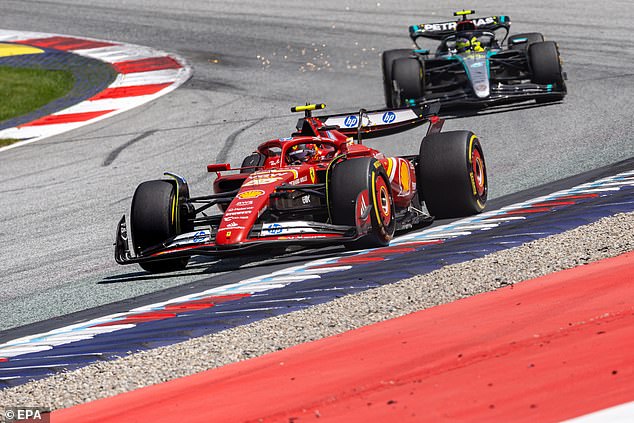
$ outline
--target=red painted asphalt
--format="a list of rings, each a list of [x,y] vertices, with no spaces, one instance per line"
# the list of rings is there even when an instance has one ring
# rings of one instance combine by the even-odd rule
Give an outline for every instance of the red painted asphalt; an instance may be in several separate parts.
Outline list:
[[[113,66],[118,73],[124,74],[162,70],[171,69],[178,69],[182,68],[182,65],[172,58],[167,56],[157,57],[125,61],[114,63]]]
[[[431,421],[436,422],[483,421],[546,422],[563,420],[634,400],[634,253],[546,276],[492,292],[479,295],[264,356],[109,398],[54,412],[53,422],[168,422],[177,421],[200,422],[295,422],[318,421],[373,422]]]
[[[137,86],[127,86],[111,88],[108,88],[88,100],[92,101],[106,99],[110,99],[131,97],[154,94],[170,86],[172,84],[168,82],[166,83],[141,85]]]
[[[82,122],[99,117],[114,111],[115,110],[101,110],[99,111],[61,114],[55,115],[55,114],[46,116],[41,118],[19,126],[20,127],[40,126],[45,125],[69,123],[73,123]]]
[[[19,41],[17,43],[45,48],[49,48],[57,50],[67,51],[76,50],[100,48],[104,47],[117,46],[115,43],[84,39],[64,36],[53,36],[49,37]]]

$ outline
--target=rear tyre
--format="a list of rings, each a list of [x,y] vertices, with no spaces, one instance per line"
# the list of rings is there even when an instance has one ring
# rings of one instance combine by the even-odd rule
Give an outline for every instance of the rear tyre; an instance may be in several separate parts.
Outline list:
[[[360,158],[347,160],[336,165],[333,169],[329,184],[329,204],[333,224],[341,225],[356,226],[365,207],[371,206],[370,215],[370,228],[367,235],[355,242],[347,245],[353,248],[371,248],[387,246],[394,235],[396,226],[394,206],[389,180],[382,165],[375,158]]]
[[[529,46],[528,51],[528,57],[529,63],[532,73],[532,82],[539,84],[551,84],[557,89],[561,91],[565,91],[565,85],[558,48],[556,43],[552,41],[544,41],[546,42],[535,43]],[[536,102],[541,103],[561,100],[564,96],[564,93],[558,95],[554,95],[541,99]]]
[[[514,50],[526,51],[530,45],[530,44],[538,42],[543,42],[544,38],[542,34],[534,32],[532,33],[525,33],[515,34],[509,37],[507,42],[509,49]],[[522,41],[518,43],[517,41]]]
[[[405,58],[412,55],[412,49],[396,49],[394,50],[389,50],[382,53],[382,63],[383,81],[385,101],[386,107],[391,108],[395,107],[393,99],[394,91],[393,93],[392,74],[392,70],[393,64],[396,59]]]
[[[176,218],[177,197],[176,188],[171,182],[164,180],[154,180],[141,183],[137,188],[133,197],[131,211],[131,232],[135,250],[138,255],[145,249],[161,243],[167,239],[178,234]],[[144,270],[153,273],[158,273],[185,269],[190,257],[180,257],[166,260],[139,263]]]
[[[421,143],[417,175],[419,183],[419,190],[430,214],[438,218],[460,217],[479,213],[485,208],[488,190],[488,185],[483,151],[476,135],[469,131],[451,131],[426,136]]]
[[[417,58],[403,58],[395,60],[392,70],[394,79],[400,91],[397,96],[399,100],[398,104],[393,105],[396,107],[404,107],[406,99],[413,99],[417,100],[423,97],[424,93],[423,85],[424,71],[422,63]]]

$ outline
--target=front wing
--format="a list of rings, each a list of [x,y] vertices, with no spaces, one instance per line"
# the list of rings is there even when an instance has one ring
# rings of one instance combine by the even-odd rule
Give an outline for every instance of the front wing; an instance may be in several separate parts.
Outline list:
[[[444,108],[465,105],[475,105],[487,106],[525,101],[534,100],[546,100],[556,98],[566,94],[566,90],[561,90],[550,84],[544,85],[529,83],[522,84],[504,84],[494,85],[490,87],[490,95],[485,98],[479,98],[470,92],[463,90],[456,90],[444,93],[437,93],[432,96],[419,99],[408,100],[408,105],[414,105],[431,100],[439,100]]]
[[[179,235],[171,238],[158,245],[145,249],[137,255],[133,254],[130,244],[125,216],[123,216],[117,227],[115,246],[115,259],[118,264],[126,264],[163,260],[172,258],[196,255],[216,256],[220,257],[233,255],[242,252],[256,252],[272,246],[286,247],[291,246],[312,246],[316,247],[355,241],[365,235],[366,229],[351,226],[335,225],[317,222],[303,221],[284,222],[253,225],[250,233],[256,235],[241,243],[226,245],[217,245],[214,241],[215,237],[211,227]]]

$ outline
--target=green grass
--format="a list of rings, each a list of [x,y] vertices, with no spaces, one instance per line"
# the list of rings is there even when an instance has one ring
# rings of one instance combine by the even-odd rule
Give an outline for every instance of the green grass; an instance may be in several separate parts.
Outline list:
[[[4,147],[17,142],[22,141],[18,139],[0,139],[0,147]]]
[[[33,68],[17,68],[0,66],[0,91],[2,98],[0,105],[0,122],[9,119],[27,114],[68,93],[74,86],[74,78],[71,72],[62,70],[49,70]],[[0,140],[0,146],[10,144],[16,140]]]

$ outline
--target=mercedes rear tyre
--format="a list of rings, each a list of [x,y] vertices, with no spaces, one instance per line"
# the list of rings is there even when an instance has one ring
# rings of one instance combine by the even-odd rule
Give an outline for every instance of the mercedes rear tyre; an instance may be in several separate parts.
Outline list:
[[[365,229],[366,233],[358,240],[347,245],[355,249],[387,246],[392,238],[396,229],[395,210],[389,180],[381,163],[373,158],[360,158],[347,160],[334,165],[329,183],[329,204],[332,224],[351,226]]]
[[[383,81],[385,101],[386,107],[391,108],[395,107],[394,100],[394,95],[392,71],[393,64],[395,60],[408,57],[412,55],[412,49],[396,49],[382,52],[382,65]]]
[[[169,238],[178,234],[178,201],[175,185],[169,181],[163,180],[154,180],[141,183],[137,188],[133,197],[131,209],[131,233],[134,246],[137,255],[146,249],[160,244]],[[145,270],[152,273],[166,272],[185,269],[190,257],[180,257],[163,260],[138,263]]]
[[[469,131],[451,131],[426,136],[421,143],[417,175],[419,192],[430,214],[438,218],[462,217],[479,213],[484,209],[487,199],[488,187],[486,169],[483,152],[479,141],[476,135]]]
[[[423,83],[424,73],[423,65],[417,58],[403,58],[395,61],[392,70],[394,80],[398,89],[398,96],[399,102],[394,106],[399,107],[406,107],[406,100],[417,100],[423,97],[424,93],[424,81]]]

